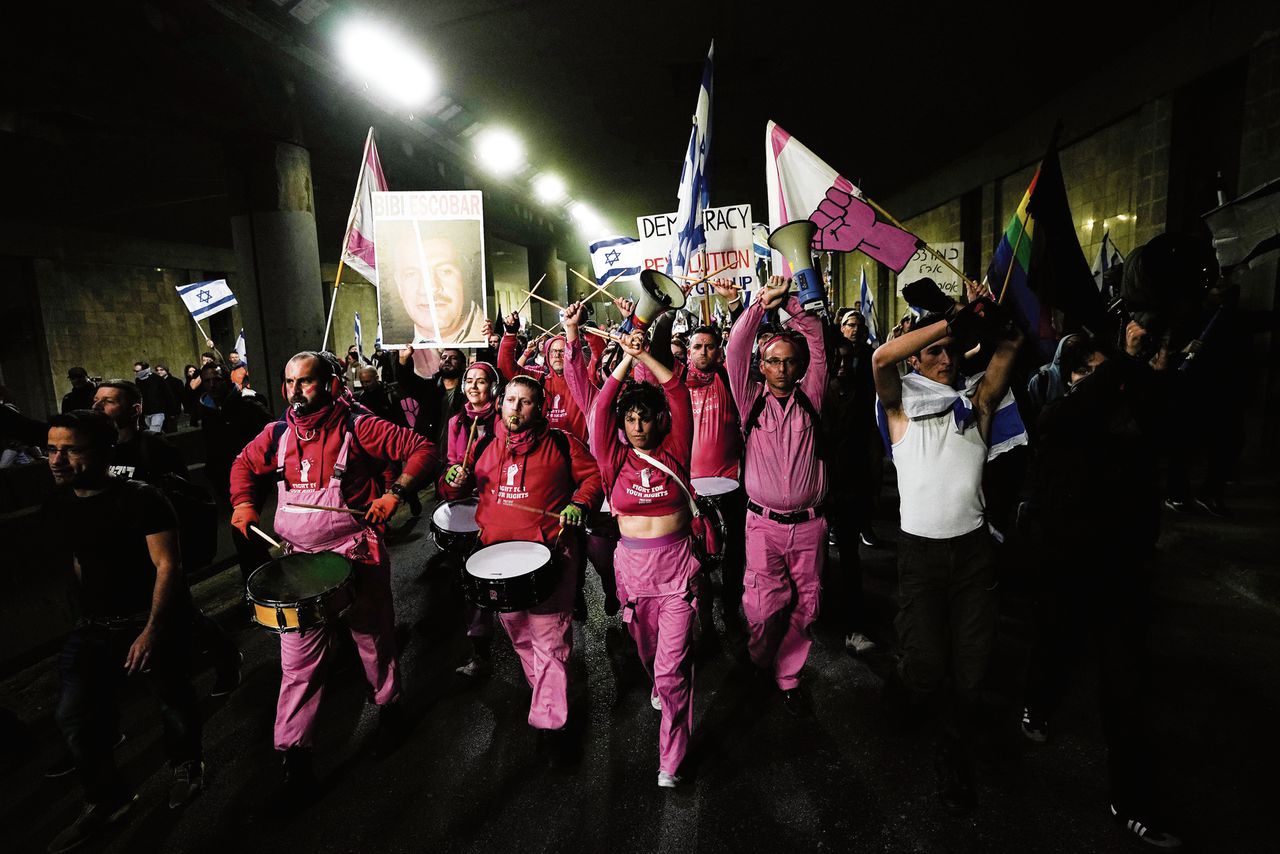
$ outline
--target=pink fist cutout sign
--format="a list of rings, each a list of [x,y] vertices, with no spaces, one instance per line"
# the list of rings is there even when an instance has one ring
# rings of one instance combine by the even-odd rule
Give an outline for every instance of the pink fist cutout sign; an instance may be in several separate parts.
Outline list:
[[[809,218],[818,228],[812,244],[817,251],[849,251],[860,250],[898,272],[903,269],[917,249],[918,241],[914,235],[888,223],[878,221],[874,210],[864,202],[838,186],[832,186]]]

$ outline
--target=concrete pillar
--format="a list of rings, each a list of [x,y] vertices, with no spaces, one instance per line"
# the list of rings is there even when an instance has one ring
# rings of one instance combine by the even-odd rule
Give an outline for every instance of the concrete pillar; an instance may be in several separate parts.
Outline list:
[[[278,378],[287,359],[298,351],[321,347],[325,312],[314,208],[309,150],[293,143],[267,140],[246,144],[232,153],[234,170],[230,178],[232,206],[231,226],[239,273],[234,289],[242,310],[253,388],[266,395],[273,411],[280,408]]]
[[[527,247],[529,274],[529,289],[545,274],[546,278],[537,289],[536,294],[560,305],[566,305],[568,301],[568,288],[554,248],[545,244],[536,244]],[[528,315],[536,323],[548,329],[554,326],[559,320],[557,311],[539,300],[530,300]]]

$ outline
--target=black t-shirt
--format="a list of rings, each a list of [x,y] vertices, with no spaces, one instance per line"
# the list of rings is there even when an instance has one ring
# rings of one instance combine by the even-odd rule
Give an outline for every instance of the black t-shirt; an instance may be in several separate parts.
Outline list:
[[[44,509],[52,543],[75,554],[81,568],[81,600],[84,616],[100,618],[146,615],[150,610],[156,574],[146,542],[147,535],[177,529],[176,515],[170,503],[159,489],[138,481],[112,477],[105,490],[91,497],[79,498],[70,487],[59,490],[46,501]]]
[[[188,478],[188,471],[180,453],[163,435],[152,431],[138,431],[130,442],[116,445],[108,471],[114,476],[134,479],[157,485],[166,474],[176,474],[184,478]]]

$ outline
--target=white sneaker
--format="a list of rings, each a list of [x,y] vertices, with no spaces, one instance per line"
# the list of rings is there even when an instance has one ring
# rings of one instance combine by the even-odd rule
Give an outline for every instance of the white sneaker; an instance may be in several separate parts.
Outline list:
[[[657,785],[661,788],[676,788],[681,781],[681,777],[660,771],[658,773]]]
[[[865,635],[861,633],[855,632],[848,635],[845,639],[845,649],[856,654],[861,654],[875,649],[877,644]]]
[[[653,709],[658,711],[662,711],[662,703],[660,698],[656,693],[651,695],[650,703]]]

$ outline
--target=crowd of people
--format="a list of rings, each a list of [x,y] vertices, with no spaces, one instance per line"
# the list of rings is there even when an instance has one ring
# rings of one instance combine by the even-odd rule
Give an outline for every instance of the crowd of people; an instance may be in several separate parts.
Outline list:
[[[1163,499],[1160,462],[1174,371],[1189,360],[1133,319],[1119,319],[1114,345],[1104,329],[1064,334],[1052,363],[1026,370],[1023,331],[989,295],[907,317],[876,347],[861,312],[806,313],[785,278],[773,277],[745,302],[732,282],[713,283],[729,320],[674,333],[675,311],[636,331],[595,327],[583,302],[564,307],[561,334],[529,335],[518,314],[485,325],[489,347],[474,361],[461,349],[296,354],[284,367],[280,418],[250,389],[244,360],[211,350],[179,380],[162,365],[135,364],[135,379],[93,383],[83,369],[70,370],[71,390],[39,443],[60,489],[49,505],[69,526],[84,615],[58,660],[64,688],[57,718],[85,792],[86,810],[49,848],[68,851],[119,818],[136,799],[111,759],[120,731],[111,691],[127,673],[144,672],[160,702],[174,782],[168,805],[180,808],[203,787],[199,721],[186,662],[192,647],[210,650],[223,694],[238,685],[241,653],[192,603],[182,573],[187,541],[172,481],[187,472],[163,435],[182,406],[203,431],[212,498],[229,514],[243,579],[271,561],[260,526],[265,491],[276,485],[275,533],[287,554],[337,553],[354,566],[352,607],[316,631],[280,632],[281,677],[273,744],[283,764],[281,803],[301,805],[316,797],[312,751],[334,626],[349,629],[380,714],[373,752],[394,751],[407,727],[396,642],[387,523],[403,502],[420,515],[419,490],[433,485],[441,507],[474,506],[476,537],[461,550],[446,544],[434,559],[457,569],[476,551],[513,543],[533,544],[551,580],[536,598],[499,614],[531,691],[528,719],[554,765],[564,760],[574,619],[582,619],[588,566],[600,578],[606,618],[624,623],[651,684],[650,702],[660,715],[656,784],[678,787],[693,725],[694,646],[718,599],[726,632],[745,639],[744,668],[794,716],[813,714],[803,679],[819,612],[829,610],[854,656],[893,644],[868,623],[858,547],[879,544],[872,522],[889,458],[898,482],[896,659],[883,700],[891,715],[925,721],[933,733],[938,800],[949,810],[966,813],[976,802],[974,732],[996,634],[998,543],[1014,535],[1042,543],[1036,641],[1027,676],[1021,731],[1034,742],[1047,741],[1081,631],[1096,633],[1112,814],[1132,839],[1168,851],[1180,843],[1162,824],[1143,719],[1148,581]],[[493,673],[494,609],[458,595],[470,651],[457,673],[471,681]],[[1011,450],[1031,459],[1011,524],[992,513],[1001,497],[987,494],[996,460]],[[1223,513],[1220,459],[1203,509]]]

